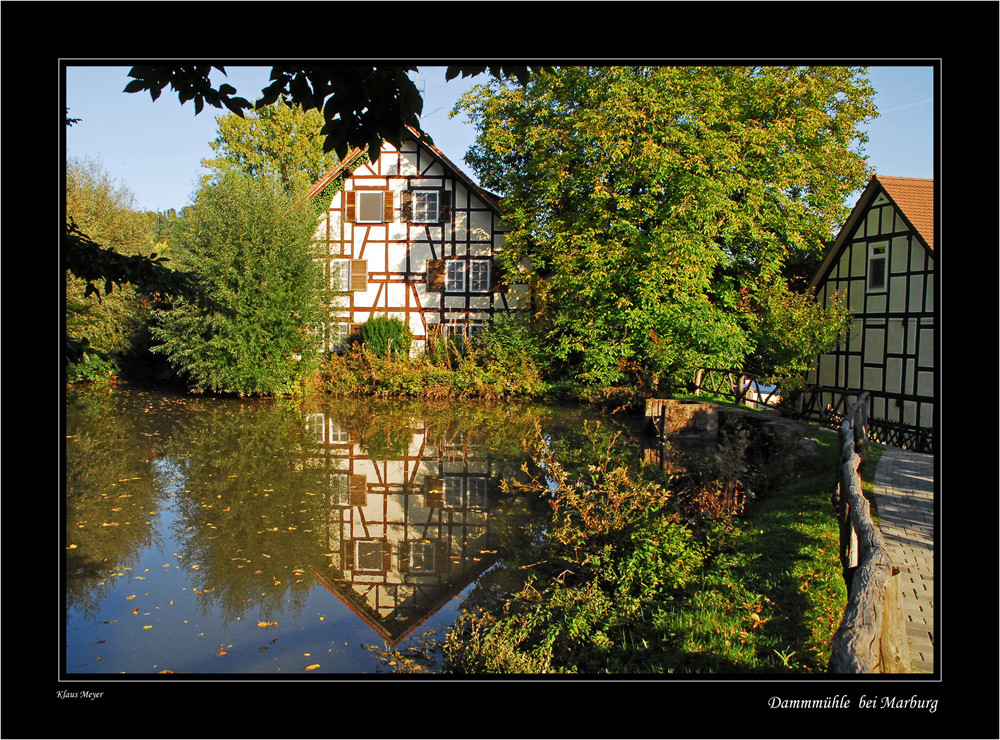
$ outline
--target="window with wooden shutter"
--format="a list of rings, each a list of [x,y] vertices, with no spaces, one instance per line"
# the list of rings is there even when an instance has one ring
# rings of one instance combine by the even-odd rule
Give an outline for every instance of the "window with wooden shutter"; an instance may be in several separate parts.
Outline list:
[[[349,489],[351,506],[365,506],[367,493],[367,479],[364,475],[352,474],[349,479]]]
[[[356,220],[356,191],[344,191],[345,203],[345,221],[354,223]]]
[[[386,223],[392,223],[394,220],[394,193],[391,191],[387,191],[383,193],[383,210],[382,221]]]
[[[368,288],[368,281],[367,260],[360,260],[356,259],[351,261],[350,270],[350,291],[355,292],[365,292]]]
[[[406,191],[402,191],[400,194],[400,222],[405,223],[410,223],[413,219],[413,209],[412,204],[413,196],[412,192]]]
[[[381,570],[388,573],[392,568],[392,543],[387,540],[379,542],[381,549],[382,560],[381,563]]]
[[[424,481],[424,494],[426,498],[425,505],[430,508],[440,508],[443,504],[443,478],[436,476],[427,476]]]
[[[438,222],[445,223],[450,220],[451,215],[453,195],[452,191],[443,190],[439,194]]]
[[[395,200],[393,191],[373,191],[360,190],[356,191],[345,191],[345,221],[355,223],[388,223],[394,221],[394,210]]]
[[[443,292],[445,289],[445,260],[427,260],[425,269],[426,271],[426,290],[430,291]]]
[[[439,217],[440,211],[439,207],[440,191],[416,191],[412,193],[412,221],[416,223],[435,223],[439,221]]]

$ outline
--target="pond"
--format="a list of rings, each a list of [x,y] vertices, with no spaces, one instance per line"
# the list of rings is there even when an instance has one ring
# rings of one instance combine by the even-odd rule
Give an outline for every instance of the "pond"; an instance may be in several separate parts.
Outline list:
[[[122,387],[70,393],[66,406],[65,473],[65,615],[64,670],[69,677],[99,674],[367,674],[392,670],[389,653],[428,643],[445,633],[484,574],[513,549],[523,548],[543,525],[546,506],[503,487],[523,474],[527,443],[578,436],[594,411],[536,405],[314,398],[303,400],[238,400],[179,395]],[[626,423],[603,418],[602,424],[621,425],[634,442],[640,435]]]

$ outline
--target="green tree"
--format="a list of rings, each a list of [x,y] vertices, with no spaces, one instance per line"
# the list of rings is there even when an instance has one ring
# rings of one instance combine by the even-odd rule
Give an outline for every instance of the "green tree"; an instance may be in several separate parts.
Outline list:
[[[268,106],[283,98],[307,111],[323,111],[324,152],[335,151],[342,159],[352,147],[367,147],[370,156],[376,157],[384,139],[399,147],[405,125],[418,127],[423,100],[408,74],[418,68],[406,66],[355,66],[347,65],[273,66],[270,81],[255,104],[234,94],[238,91],[229,84],[214,85],[210,78],[212,65],[133,66],[124,93],[148,92],[154,102],[168,86],[177,93],[181,103],[193,101],[197,115],[207,104],[243,116],[245,110]],[[141,293],[206,300],[189,276],[167,269],[164,256],[136,254],[125,257],[94,240],[71,219],[67,219],[60,243],[64,268],[86,281],[86,294],[110,294],[115,286],[134,285]],[[522,83],[534,68],[503,66],[451,66],[446,69],[447,80],[489,72],[494,78],[515,77]],[[89,344],[66,338],[64,359],[68,362],[79,362]],[[65,125],[77,125],[81,119],[71,117],[65,109]],[[214,67],[225,75],[224,67]]]
[[[163,343],[153,350],[164,354],[188,380],[193,390],[233,393],[243,396],[294,392],[316,356],[313,333],[319,319],[320,271],[308,253],[315,221],[308,205],[297,201],[273,177],[252,178],[235,169],[224,172],[202,187],[176,234],[174,249],[179,263],[195,275],[214,305],[208,306],[182,298],[168,311],[159,312],[154,334]]]
[[[67,269],[65,273],[65,326],[67,342],[78,350],[70,365],[68,377],[93,379],[117,370],[117,360],[134,349],[149,319],[150,301],[126,283],[113,295],[109,286],[103,297],[93,283]],[[68,160],[65,179],[66,213],[75,225],[103,242],[108,252],[125,262],[162,245],[154,245],[153,231],[146,215],[134,211],[134,197],[128,189],[113,182],[97,160],[76,158]]]
[[[858,126],[875,113],[870,85],[859,68],[745,67],[567,67],[534,74],[526,87],[493,82],[470,91],[459,104],[480,130],[467,158],[485,187],[501,192],[509,228],[504,255],[509,274],[528,261],[534,274],[537,318],[557,359],[582,382],[616,384],[637,371],[651,384],[680,382],[696,366],[741,368],[775,322],[767,319],[768,308],[782,307],[792,267],[818,255],[846,213],[845,196],[865,183],[865,159],[856,148],[867,139]],[[816,308],[818,318],[836,325],[843,316]],[[816,349],[805,345],[790,348],[803,357]]]
[[[298,106],[287,104],[282,100],[242,115],[231,113],[217,118],[218,136],[210,145],[217,156],[213,159],[202,160],[202,165],[215,174],[234,166],[252,177],[276,177],[289,192],[303,192],[338,163],[337,157],[323,149],[324,139],[320,132],[324,124],[323,114],[317,110],[304,111]]]

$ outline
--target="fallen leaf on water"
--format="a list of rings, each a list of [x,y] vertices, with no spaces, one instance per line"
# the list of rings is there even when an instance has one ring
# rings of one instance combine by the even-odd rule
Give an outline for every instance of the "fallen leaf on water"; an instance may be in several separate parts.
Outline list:
[[[311,671],[315,669],[320,667],[320,664],[313,664],[311,665],[306,667],[306,671]]]
[[[134,593],[133,595],[126,597],[126,600],[132,600],[137,597],[135,595]]]
[[[152,627],[152,625],[147,625],[143,626],[143,628],[144,630],[153,628]]]
[[[258,627],[262,628],[270,626],[277,626],[279,622],[273,621],[263,621],[258,623]]]
[[[138,608],[134,608],[132,611],[133,614],[136,614],[140,611],[139,610]]]

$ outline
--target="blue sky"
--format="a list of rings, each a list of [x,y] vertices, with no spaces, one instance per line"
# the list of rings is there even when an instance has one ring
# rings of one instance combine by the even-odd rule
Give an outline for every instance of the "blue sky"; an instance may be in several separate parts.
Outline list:
[[[147,92],[132,94],[121,92],[129,80],[127,66],[68,66],[66,70],[66,102],[70,116],[82,120],[67,130],[67,156],[97,159],[113,180],[133,193],[137,210],[163,211],[189,204],[203,170],[201,160],[213,156],[209,144],[217,134],[215,116],[223,113],[208,106],[196,116],[191,102],[182,106],[173,92],[166,90],[154,103]],[[867,127],[870,139],[864,150],[877,173],[895,176],[929,178],[934,176],[934,90],[933,67],[928,66],[872,66],[869,75],[877,93],[876,102],[881,115]],[[443,152],[458,165],[476,137],[472,125],[461,117],[448,118],[459,95],[486,77],[444,81],[444,67],[421,67],[417,84],[424,89],[423,127]],[[228,82],[252,102],[268,81],[269,67],[229,67],[225,78],[213,72],[213,78]]]

